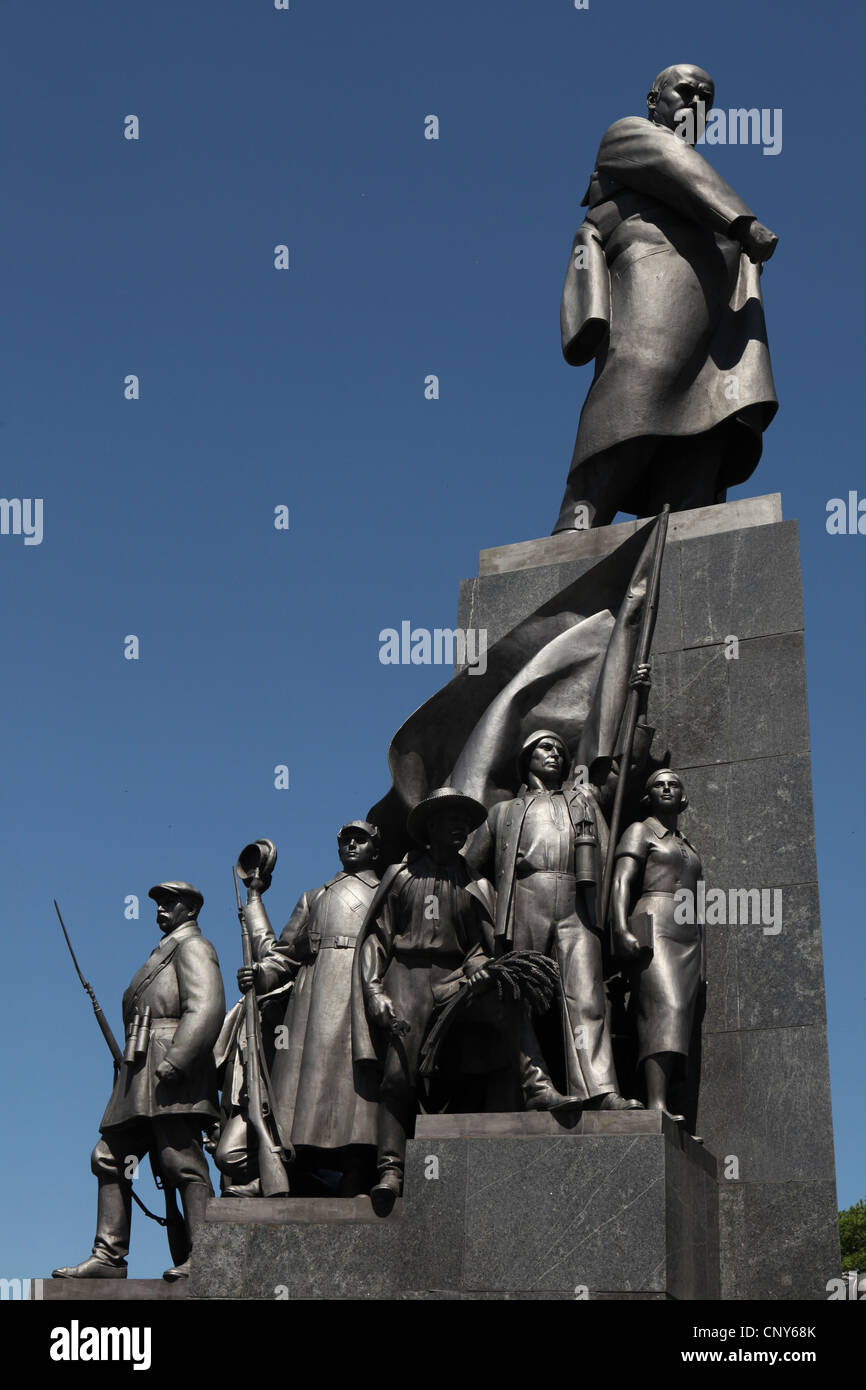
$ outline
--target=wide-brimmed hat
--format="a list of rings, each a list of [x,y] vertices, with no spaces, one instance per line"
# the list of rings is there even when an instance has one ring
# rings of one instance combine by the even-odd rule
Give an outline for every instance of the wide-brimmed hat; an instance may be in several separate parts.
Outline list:
[[[197,913],[203,905],[203,896],[200,891],[190,884],[182,881],[167,881],[156,885],[149,890],[148,896],[159,905],[165,902],[184,901]]]
[[[413,808],[407,819],[407,831],[419,844],[426,844],[425,833],[430,815],[441,810],[458,809],[465,817],[472,831],[477,828],[486,820],[487,811],[481,803],[452,787],[443,787],[433,791],[428,797]]]

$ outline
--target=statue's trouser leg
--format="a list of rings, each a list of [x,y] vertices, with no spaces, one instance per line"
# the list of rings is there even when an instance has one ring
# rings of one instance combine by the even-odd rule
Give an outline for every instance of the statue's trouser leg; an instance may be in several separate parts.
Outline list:
[[[178,1190],[183,1208],[185,1232],[185,1249],[180,1260],[176,1256],[181,1253],[181,1240],[170,1245],[174,1264],[184,1263],[192,1247],[194,1225],[203,1219],[206,1201],[213,1195],[209,1171],[201,1142],[199,1117],[189,1115],[163,1115],[151,1120],[154,1147],[160,1171],[165,1182]]]
[[[420,1050],[434,1007],[430,984],[431,967],[422,965],[409,966],[398,960],[392,960],[383,983],[398,1016],[410,1024],[409,1034],[390,1039],[385,1058],[380,1093],[377,1164],[380,1173],[390,1169],[404,1173],[407,1136],[411,1128],[415,1111]]]
[[[141,1159],[148,1153],[151,1137],[146,1121],[107,1131],[100,1139],[91,1154],[91,1169],[98,1181],[97,1222],[93,1251],[95,1257],[109,1264],[122,1265],[128,1253],[130,1244],[132,1175]]]
[[[602,942],[600,933],[584,925],[572,914],[571,919],[557,926],[555,932],[555,958],[559,967],[564,1005],[566,1068],[569,1092],[589,1099],[618,1091],[607,1012],[607,1003],[603,978]]]
[[[603,526],[611,523],[620,507],[621,499],[637,491],[656,444],[655,438],[647,437],[623,441],[571,468],[568,477],[558,519],[553,529],[553,535],[561,531]]]
[[[670,438],[659,441],[651,464],[653,511],[658,511],[665,501],[673,500],[672,511],[680,511],[696,509],[724,502],[727,490],[720,487],[719,481],[727,445],[724,427],[719,427],[700,436]]]
[[[525,1106],[537,1096],[555,1089],[552,1080],[546,1067],[542,1051],[532,1020],[531,1012],[526,1008],[521,1032],[519,1062],[519,1080]]]
[[[513,949],[520,951],[537,951],[554,958],[553,924],[556,911],[557,883],[560,876],[552,873],[531,874],[515,884],[514,899]],[[540,1094],[555,1091],[532,1020],[531,1012],[527,1009],[524,1014],[519,1055],[519,1078],[525,1106]],[[565,896],[574,891],[574,878],[566,874]],[[568,1094],[583,1099],[587,1098],[584,1093],[572,1090],[569,1077]]]

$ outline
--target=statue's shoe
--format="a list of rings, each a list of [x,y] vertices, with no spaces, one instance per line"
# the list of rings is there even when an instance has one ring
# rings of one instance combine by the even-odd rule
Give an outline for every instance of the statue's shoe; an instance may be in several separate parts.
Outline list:
[[[525,1100],[525,1107],[527,1111],[557,1112],[581,1110],[583,1103],[579,1098],[562,1095],[552,1088],[539,1091]]]
[[[190,1266],[189,1259],[182,1264],[171,1268],[163,1272],[163,1279],[169,1282],[173,1282],[190,1277]]]
[[[52,1278],[94,1278],[127,1279],[127,1266],[125,1262],[121,1264],[110,1264],[95,1256],[91,1256],[80,1264],[69,1267],[60,1267],[52,1271]]]
[[[245,1184],[237,1184],[227,1185],[221,1192],[221,1197],[230,1198],[257,1198],[262,1196],[260,1179],[256,1178]]]
[[[395,1169],[385,1169],[380,1175],[378,1180],[371,1190],[370,1196],[375,1213],[379,1216],[385,1216],[389,1215],[398,1197],[402,1195],[403,1180],[402,1173]]]
[[[635,1099],[629,1099],[613,1092],[594,1098],[586,1103],[585,1108],[592,1110],[611,1111],[644,1110],[644,1105]]]

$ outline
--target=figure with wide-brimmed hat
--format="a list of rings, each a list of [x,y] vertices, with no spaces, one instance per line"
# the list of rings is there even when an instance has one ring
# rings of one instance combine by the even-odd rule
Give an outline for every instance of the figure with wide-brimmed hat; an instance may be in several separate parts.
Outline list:
[[[415,1112],[422,1046],[437,1008],[457,988],[483,988],[493,952],[493,896],[490,883],[474,880],[460,852],[469,834],[485,821],[486,811],[481,804],[453,787],[437,788],[411,811],[406,825],[421,849],[388,870],[373,901],[355,956],[356,988],[353,999],[353,1043],[357,1061],[382,1065],[378,1135],[378,1182],[372,1192],[378,1210],[385,1213],[402,1191],[407,1137]]]
[[[279,939],[275,937],[261,896],[270,882],[271,860],[261,873],[252,845],[242,854],[239,869],[247,884],[248,898],[245,915],[251,933],[254,964],[237,972],[241,991],[254,988],[266,1007],[262,1032],[266,1043],[274,1117],[283,1143],[296,1151],[290,1179],[293,1191],[300,1191],[310,1175],[326,1170],[341,1173],[340,1195],[351,1196],[368,1189],[374,1177],[378,1094],[374,1075],[353,1063],[351,1043],[352,962],[355,943],[379,882],[375,866],[380,848],[378,827],[360,819],[343,824],[336,837],[341,870],[324,885],[303,893]],[[229,1195],[258,1195],[241,1096],[233,1118],[225,1127],[214,1159],[232,1185],[223,1189]]]
[[[201,1219],[212,1190],[201,1135],[217,1118],[217,1082],[213,1050],[225,1012],[224,990],[216,952],[199,928],[197,918],[203,902],[202,894],[188,882],[170,881],[155,885],[148,894],[157,905],[157,923],[164,937],[132,979],[122,999],[127,1044],[100,1127],[102,1136],[92,1153],[91,1168],[98,1181],[97,1231],[91,1256],[79,1265],[55,1269],[54,1278],[126,1278],[130,1236],[133,1169],[147,1153],[164,1184],[180,1194],[184,1218],[183,1238],[172,1240],[173,1267],[164,1276],[170,1280],[188,1277],[194,1227]]]

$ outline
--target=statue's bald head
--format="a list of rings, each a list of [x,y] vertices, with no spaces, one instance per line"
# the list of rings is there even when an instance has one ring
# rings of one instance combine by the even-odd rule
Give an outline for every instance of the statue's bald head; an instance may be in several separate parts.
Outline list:
[[[713,78],[703,69],[693,64],[676,64],[666,68],[656,77],[647,96],[648,114],[650,121],[676,129],[678,112],[691,108],[698,117],[702,109],[705,114],[713,105],[715,93]],[[703,121],[695,133],[697,139],[703,132]],[[698,101],[703,104],[702,108],[697,105]]]

